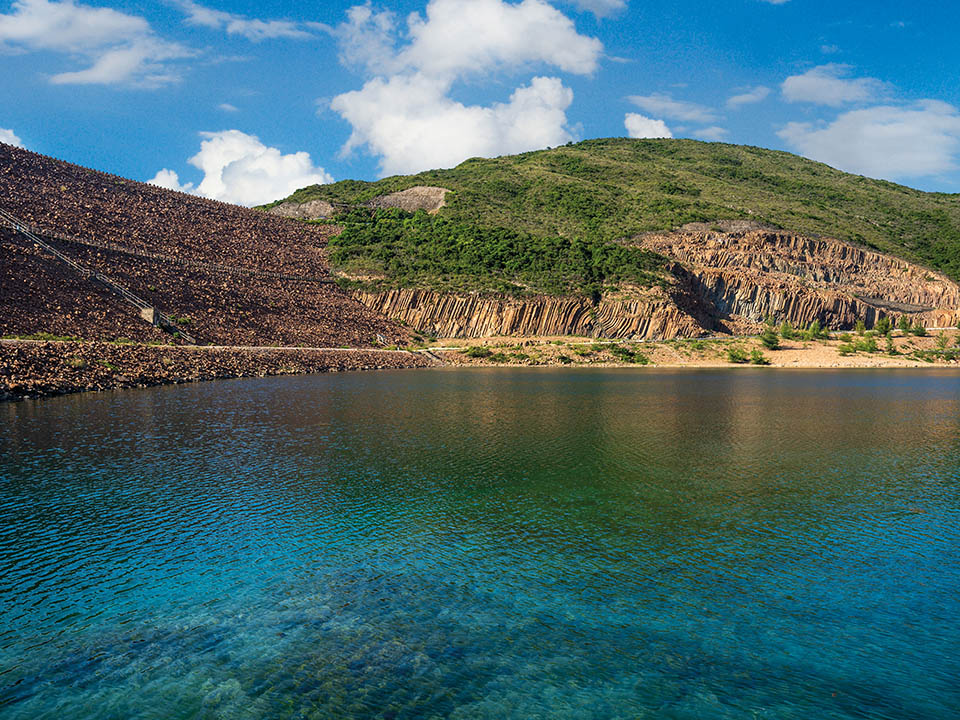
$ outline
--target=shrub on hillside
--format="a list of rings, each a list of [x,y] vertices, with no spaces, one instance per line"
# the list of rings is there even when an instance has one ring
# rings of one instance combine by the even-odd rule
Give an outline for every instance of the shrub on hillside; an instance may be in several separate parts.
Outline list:
[[[763,345],[769,350],[776,350],[780,348],[780,344],[779,337],[775,328],[768,326],[764,330],[760,336],[760,339]]]
[[[727,347],[727,358],[728,362],[736,364],[746,364],[750,359],[747,353],[742,348],[735,346]]]
[[[754,365],[762,365],[760,366],[770,365],[770,361],[764,356],[763,352],[758,349],[752,349],[750,356],[750,363]]]

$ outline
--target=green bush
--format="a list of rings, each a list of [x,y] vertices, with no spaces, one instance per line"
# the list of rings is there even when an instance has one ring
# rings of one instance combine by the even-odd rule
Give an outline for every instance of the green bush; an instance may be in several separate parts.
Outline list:
[[[775,328],[768,325],[760,335],[760,339],[765,348],[769,350],[776,350],[780,348],[779,337]]]
[[[858,352],[875,353],[879,350],[875,335],[861,339],[846,335],[849,340],[838,347],[838,350],[841,355],[849,355]]]
[[[728,362],[736,364],[745,364],[749,362],[750,358],[744,349],[736,346],[727,347],[727,358]]]
[[[928,334],[927,330],[921,319],[918,318],[914,323],[910,330],[913,335],[919,337],[926,337]]]
[[[793,340],[796,336],[796,331],[790,323],[785,321],[780,328],[780,333],[781,337],[785,340]]]
[[[754,365],[770,365],[770,361],[764,356],[763,352],[758,349],[752,349],[750,355],[750,363]]]
[[[910,333],[912,326],[910,319],[905,315],[901,315],[898,321],[897,328],[904,334]]]
[[[647,365],[650,363],[649,359],[635,348],[621,344],[610,347],[610,353],[620,360],[625,363]]]
[[[855,326],[855,331],[857,335],[862,336],[866,333],[866,327],[864,321],[861,319],[857,319]]]
[[[806,341],[829,338],[829,333],[826,329],[822,328],[819,320],[814,320],[807,329],[802,332],[802,339]]]
[[[469,358],[482,359],[488,358],[493,355],[492,351],[487,348],[479,346],[473,346],[462,352]]]
[[[882,336],[888,336],[891,334],[893,327],[890,318],[886,316],[882,316],[874,325],[874,330]]]

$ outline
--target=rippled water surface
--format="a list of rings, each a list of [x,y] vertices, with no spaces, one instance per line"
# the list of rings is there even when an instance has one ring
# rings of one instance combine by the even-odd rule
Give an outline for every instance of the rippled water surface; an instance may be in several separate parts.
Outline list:
[[[0,405],[0,717],[21,719],[490,718],[897,718],[960,718],[960,375],[940,372],[614,371],[465,370],[358,374],[237,381]]]

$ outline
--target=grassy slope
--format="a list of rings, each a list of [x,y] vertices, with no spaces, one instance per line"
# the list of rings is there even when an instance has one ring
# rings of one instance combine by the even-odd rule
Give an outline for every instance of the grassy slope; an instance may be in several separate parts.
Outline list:
[[[800,233],[823,235],[860,243],[928,265],[960,280],[960,195],[926,193],[888,182],[851,175],[788,153],[750,147],[682,140],[603,139],[547,150],[493,159],[470,159],[454,169],[431,171],[408,177],[391,177],[372,183],[349,181],[301,189],[287,199],[300,202],[318,198],[354,204],[416,185],[438,185],[454,190],[441,217],[451,222],[488,228],[508,228],[540,238],[589,238],[603,243],[650,230],[667,230],[692,221],[751,219]]]

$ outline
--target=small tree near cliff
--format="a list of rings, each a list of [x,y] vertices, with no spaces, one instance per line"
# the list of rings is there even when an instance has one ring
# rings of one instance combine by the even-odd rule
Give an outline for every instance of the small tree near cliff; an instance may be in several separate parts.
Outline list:
[[[779,337],[775,328],[768,326],[764,330],[760,336],[760,339],[763,345],[769,350],[776,350],[780,348],[780,344]]]

